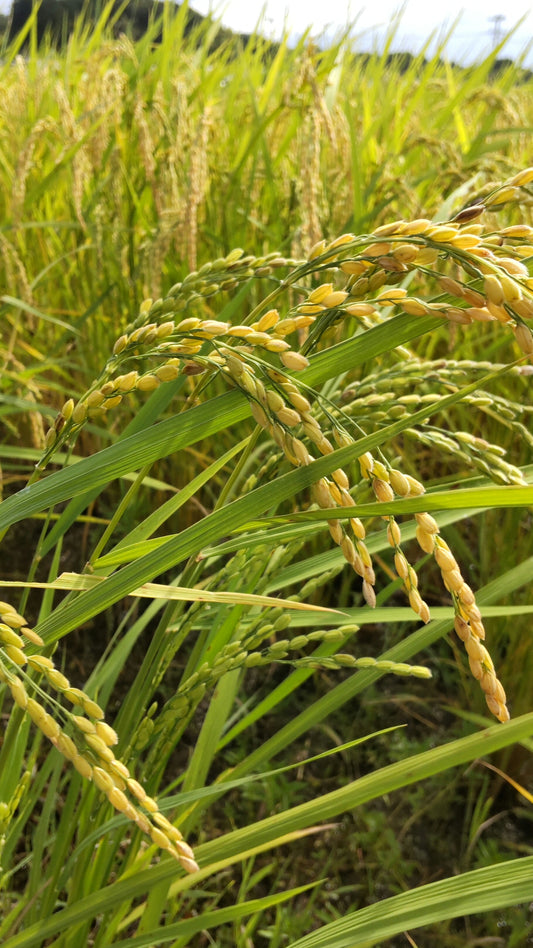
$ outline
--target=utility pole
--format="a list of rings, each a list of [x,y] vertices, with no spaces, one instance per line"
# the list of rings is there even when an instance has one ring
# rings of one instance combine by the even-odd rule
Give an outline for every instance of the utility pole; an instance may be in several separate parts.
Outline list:
[[[504,14],[498,14],[492,16],[488,18],[489,22],[492,22],[493,26],[492,33],[492,42],[493,48],[496,48],[500,41],[503,37],[503,32],[502,25],[506,18]]]

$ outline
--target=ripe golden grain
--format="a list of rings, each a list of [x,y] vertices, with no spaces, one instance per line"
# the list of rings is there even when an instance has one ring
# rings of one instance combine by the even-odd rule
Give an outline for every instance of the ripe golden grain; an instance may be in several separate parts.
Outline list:
[[[305,368],[308,367],[309,363],[308,359],[300,353],[290,350],[282,352],[280,356],[282,363],[289,369],[295,371],[300,371]]]
[[[530,329],[519,322],[513,329],[514,336],[521,350],[528,356],[533,356],[533,336]]]
[[[401,302],[401,308],[408,314],[418,316],[427,315],[429,311],[428,305],[420,300],[412,298],[404,298]]]

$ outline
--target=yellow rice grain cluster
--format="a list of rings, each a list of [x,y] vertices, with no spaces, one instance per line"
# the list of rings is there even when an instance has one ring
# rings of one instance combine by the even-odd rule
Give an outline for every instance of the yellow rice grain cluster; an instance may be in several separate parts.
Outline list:
[[[253,366],[247,364],[236,350],[222,350],[221,354],[225,359],[225,370],[234,383],[249,395],[252,413],[257,423],[269,433],[293,466],[306,466],[315,459],[302,439],[292,432],[298,428],[300,434],[311,442],[322,456],[330,454],[336,449],[325,435],[311,410],[311,404],[295,382],[276,370],[268,369],[265,376],[268,386],[255,373]],[[362,588],[365,599],[370,606],[375,605],[375,575],[369,551],[365,543],[366,532],[360,518],[349,518],[349,532],[338,519],[332,517],[328,524],[332,538],[340,547],[345,558],[363,581]],[[328,477],[322,477],[312,486],[312,496],[316,503],[324,509],[352,506],[353,502],[349,492],[350,483],[345,470],[337,469]],[[353,441],[336,431],[336,437],[339,447]],[[306,361],[302,355],[299,367],[304,367]],[[291,367],[296,369],[297,365],[293,360]]]
[[[390,502],[397,496],[401,497],[418,496],[424,493],[424,488],[420,481],[410,475],[404,474],[397,469],[388,467],[380,461],[375,459],[369,451],[358,459],[362,476],[369,481],[376,499],[381,502]],[[401,537],[399,527],[393,517],[389,516],[384,518],[388,522],[387,531],[388,540],[394,551],[394,563],[397,574],[402,581],[412,609],[426,624],[430,619],[430,611],[428,605],[422,598],[418,589],[418,578],[415,570],[408,562],[400,546]]]
[[[454,624],[456,632],[465,645],[472,674],[479,682],[484,692],[487,705],[490,711],[502,722],[509,720],[509,714],[506,704],[506,695],[502,685],[498,679],[488,650],[481,643],[485,638],[485,631],[480,610],[476,603],[475,594],[463,578],[458,564],[449,547],[435,528],[435,521],[426,514],[417,514],[417,538],[421,546],[428,552],[433,543],[433,555],[440,569],[444,584],[452,595],[456,615]]]
[[[522,259],[533,255],[533,229],[527,225],[514,225],[497,232],[483,233],[483,225],[475,222],[486,210],[495,210],[507,201],[520,199],[519,190],[533,181],[533,169],[529,168],[495,190],[481,203],[466,208],[450,222],[436,224],[426,219],[394,222],[378,227],[369,238],[346,234],[329,244],[321,240],[312,250],[310,256],[318,264],[336,265],[349,279],[343,290],[335,290],[332,284],[325,284],[311,292],[298,311],[316,316],[330,307],[338,307],[342,313],[356,317],[362,321],[381,321],[381,307],[392,305],[411,315],[435,315],[457,324],[496,321],[510,327],[520,348],[528,356],[533,355],[533,337],[526,321],[533,317],[533,281]],[[431,274],[447,295],[458,298],[457,304],[444,300],[431,301],[408,295],[405,288],[393,286],[381,291],[383,284],[396,282],[402,275],[422,267],[426,275]],[[438,263],[449,261],[467,273],[468,282],[446,276],[435,268]],[[338,259],[339,251],[344,248],[344,259]]]
[[[414,515],[417,523],[416,538],[423,551],[433,555],[439,567],[445,587],[452,595],[455,612],[455,630],[465,644],[472,673],[483,689],[489,710],[502,722],[509,720],[505,691],[495,673],[494,666],[488,651],[481,641],[485,639],[485,632],[480,611],[473,592],[462,576],[459,566],[446,541],[441,537],[438,525],[434,518],[427,513],[419,513]],[[358,459],[363,474],[371,483],[375,495],[380,502],[392,501],[395,497],[420,496],[424,491],[423,485],[414,478],[375,461],[369,453]],[[402,580],[412,609],[426,624],[430,619],[430,610],[418,591],[418,578],[415,570],[409,563],[401,548],[401,530],[394,518],[390,516],[383,518],[388,522],[387,531],[388,540],[394,551],[394,563],[397,574]]]
[[[482,642],[485,638],[485,631],[480,610],[473,591],[463,578],[458,564],[446,541],[440,536],[438,525],[433,517],[426,513],[415,514],[417,523],[416,534],[417,540],[423,551],[433,555],[439,567],[445,587],[452,595],[455,612],[455,630],[465,645],[472,674],[479,682],[484,692],[488,709],[502,722],[509,720],[509,714],[506,704],[506,695],[503,687],[496,675],[490,654]]]
[[[103,792],[114,808],[136,824],[158,846],[171,854],[187,872],[195,872],[198,868],[192,849],[183,839],[181,834],[160,811],[157,802],[147,795],[140,783],[133,778],[127,766],[115,757],[112,748],[118,741],[117,733],[103,720],[104,713],[98,704],[80,689],[72,687],[68,679],[55,666],[51,658],[42,655],[26,653],[24,637],[35,644],[44,644],[40,638],[8,603],[0,602],[0,681],[7,685],[15,702],[32,720],[40,730],[85,779],[90,780]],[[60,709],[73,729],[73,737],[68,735],[56,720],[27,690],[28,676],[21,677],[18,673],[25,665],[42,674],[50,685],[81,712],[76,714]]]
[[[485,694],[487,704],[491,712],[502,722],[509,719],[505,692],[495,673],[493,663],[487,650],[480,642],[486,637],[481,615],[473,591],[463,579],[458,564],[445,541],[439,534],[439,527],[434,518],[427,513],[419,513],[414,515],[417,523],[416,538],[422,550],[433,555],[440,569],[445,587],[452,595],[456,615],[455,629],[465,644],[472,673],[479,682]],[[362,473],[371,483],[376,498],[382,502],[392,501],[395,497],[420,496],[424,491],[423,485],[414,478],[375,461],[369,453],[359,459]],[[418,577],[401,548],[401,530],[393,516],[386,516],[388,541],[394,551],[394,563],[397,574],[402,580],[412,609],[426,624],[431,618],[428,605],[422,598],[418,589]]]

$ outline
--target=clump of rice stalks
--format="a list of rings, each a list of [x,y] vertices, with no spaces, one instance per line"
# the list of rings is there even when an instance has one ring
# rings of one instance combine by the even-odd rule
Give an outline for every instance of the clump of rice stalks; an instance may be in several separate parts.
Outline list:
[[[396,221],[365,235],[344,234],[331,242],[319,241],[303,262],[288,260],[275,253],[257,259],[237,250],[189,275],[162,299],[144,302],[136,319],[120,334],[102,374],[76,404],[69,398],[46,436],[46,447],[34,476],[39,477],[59,446],[71,441],[88,419],[103,418],[129,394],[150,392],[183,374],[192,380],[199,375],[200,392],[213,376],[222,376],[246,396],[253,416],[293,467],[307,466],[338,448],[353,445],[361,428],[344,396],[343,408],[305,383],[309,357],[323,347],[327,332],[344,325],[358,338],[371,328],[388,322],[396,314],[436,318],[457,326],[493,323],[512,333],[520,351],[527,357],[533,356],[533,338],[528,322],[533,315],[533,282],[526,262],[533,254],[533,228],[521,224],[499,229],[482,223],[483,216],[509,203],[529,203],[533,169],[529,168],[490,190],[481,201],[467,206],[450,221],[436,224],[428,220]],[[359,458],[360,482],[354,482],[343,468],[315,480],[311,496],[318,506],[330,512],[329,533],[361,581],[367,604],[375,605],[375,571],[366,541],[366,527],[353,512],[354,494],[366,483],[379,503],[421,495],[426,491],[420,479],[390,463],[380,446],[378,457],[366,450]],[[425,512],[416,513],[416,535],[421,549],[435,558],[454,605],[456,631],[465,644],[472,672],[483,688],[489,709],[502,721],[509,719],[505,694],[483,642],[485,634],[479,607],[434,519]],[[241,324],[205,317],[206,303],[256,277],[270,280],[275,287]],[[388,540],[394,552],[394,564],[414,612],[426,623],[431,613],[419,590],[417,573],[401,549],[401,530],[392,516],[386,516]],[[402,346],[389,353],[394,366],[383,373],[386,379],[410,377],[406,362],[417,358]],[[369,426],[383,420],[383,406],[395,398],[389,391],[386,397],[365,397]],[[491,460],[500,455],[477,439],[474,453],[485,457],[485,468],[492,474]],[[521,472],[502,462],[498,470],[499,477],[524,484]],[[410,433],[422,441],[435,436],[426,419]],[[452,370],[446,360],[430,365],[437,381]],[[472,443],[467,433],[457,433],[457,451]],[[357,405],[358,383],[351,383],[350,398]],[[435,400],[426,403],[428,417],[439,408]],[[289,271],[283,279],[275,276],[281,267]],[[403,410],[408,428],[409,410],[404,401]]]

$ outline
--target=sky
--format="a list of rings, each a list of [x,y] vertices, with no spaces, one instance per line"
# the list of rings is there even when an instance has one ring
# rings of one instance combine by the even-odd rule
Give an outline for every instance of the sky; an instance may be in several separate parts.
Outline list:
[[[508,41],[501,55],[516,58],[522,54],[533,37],[533,16],[531,0],[446,0],[445,4],[435,0],[385,0],[294,0],[238,0],[189,0],[190,6],[203,14],[213,12],[225,25],[240,32],[252,32],[261,21],[261,32],[274,39],[279,37],[285,25],[290,33],[300,34],[310,25],[315,36],[327,30],[330,36],[352,23],[361,50],[374,48],[388,29],[395,15],[399,16],[394,48],[417,52],[433,31],[443,40],[445,31],[459,18],[447,47],[449,58],[465,63],[475,61],[490,52],[495,42],[511,31],[522,17],[526,16],[525,21]],[[527,65],[533,66],[533,48],[526,59]]]

